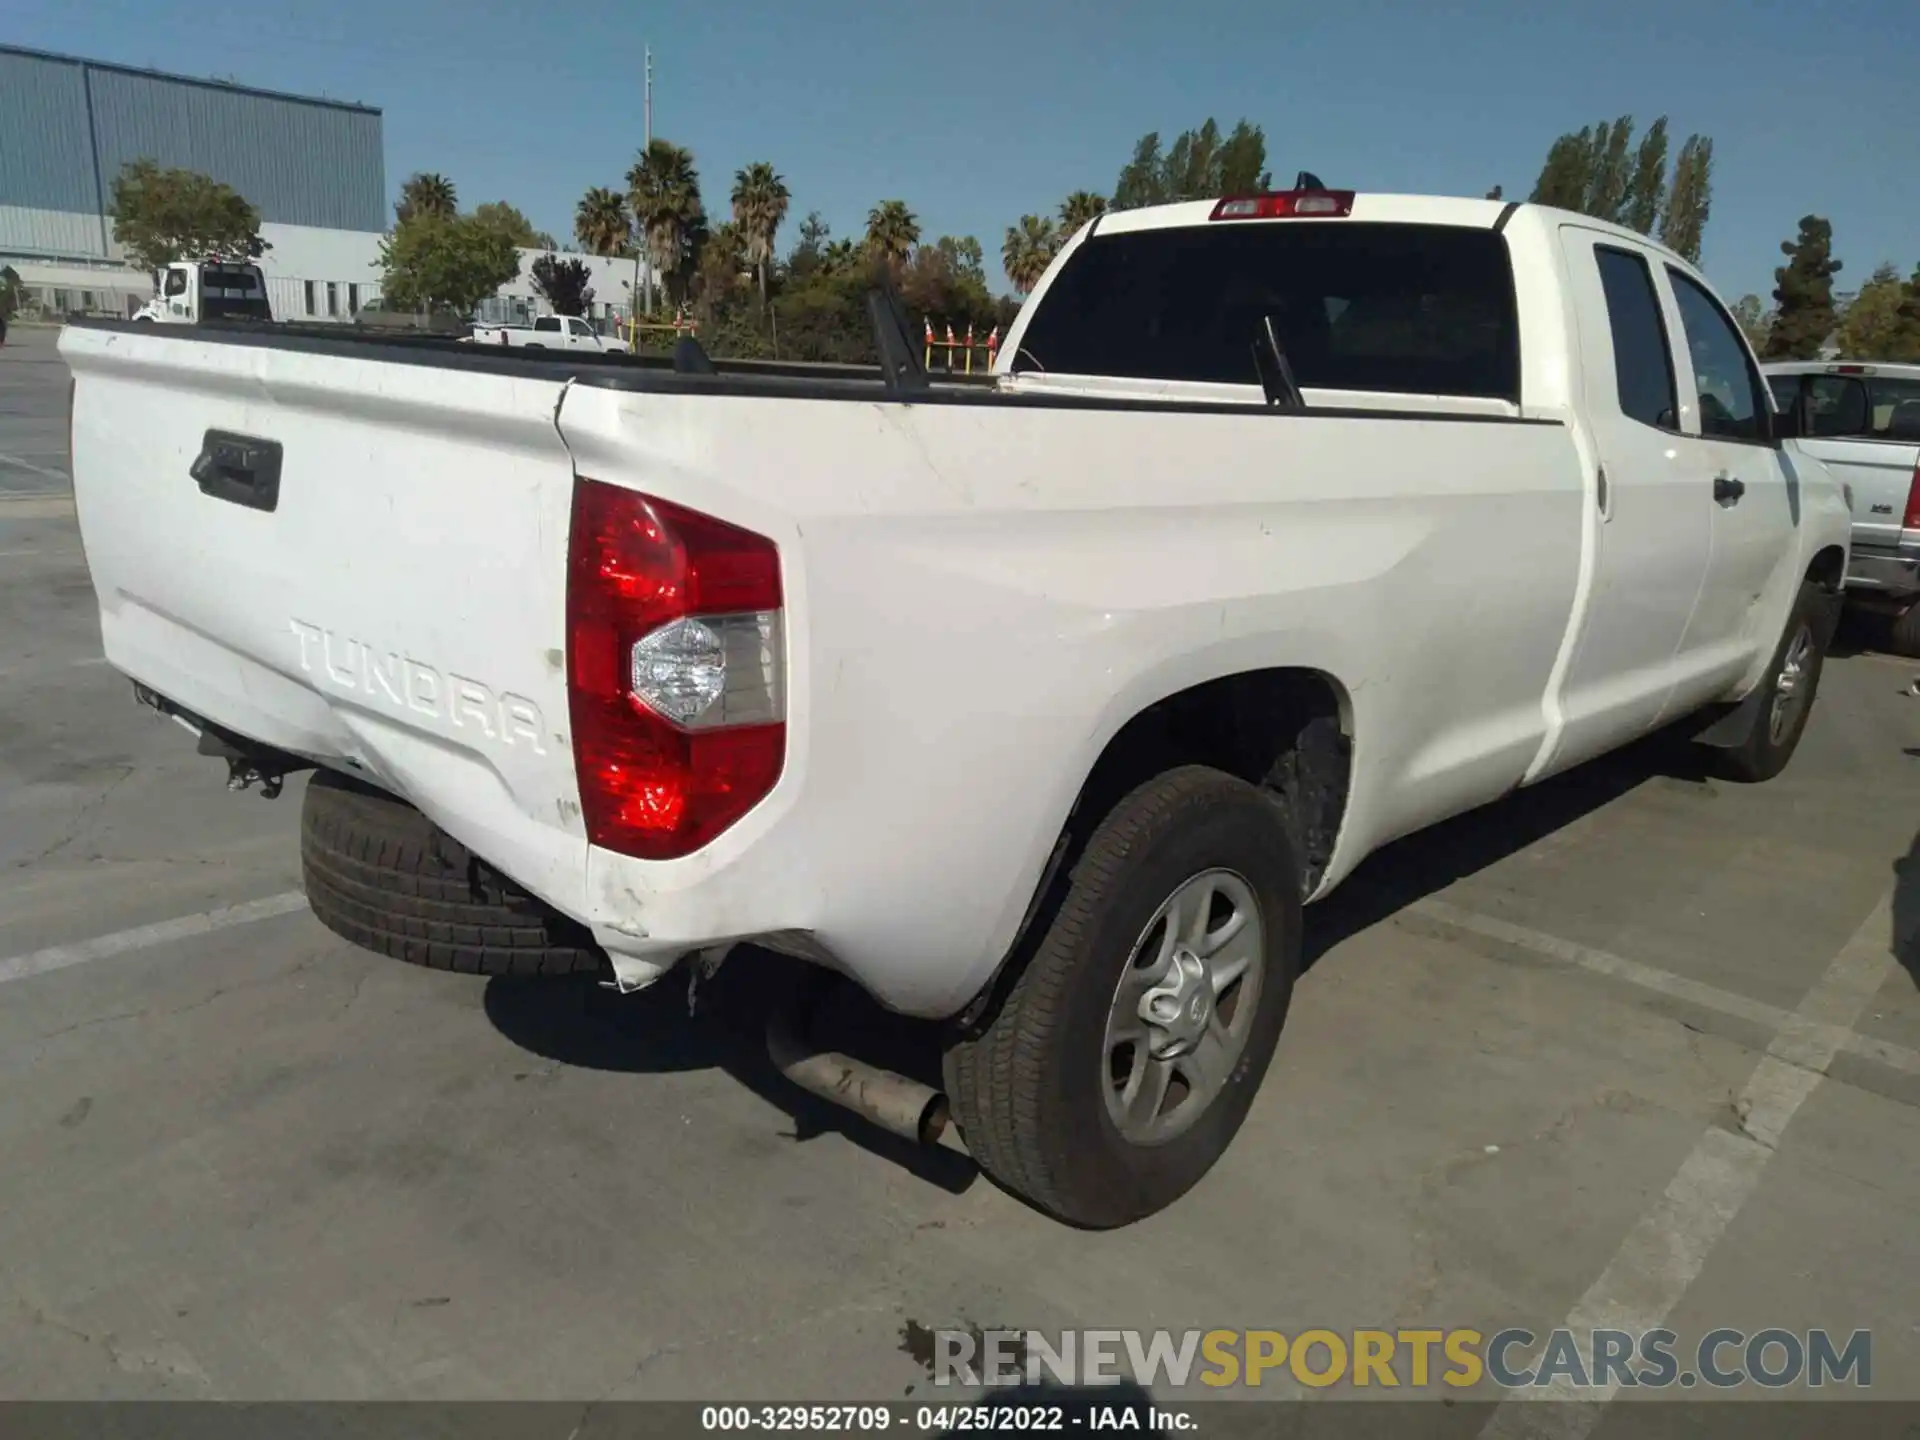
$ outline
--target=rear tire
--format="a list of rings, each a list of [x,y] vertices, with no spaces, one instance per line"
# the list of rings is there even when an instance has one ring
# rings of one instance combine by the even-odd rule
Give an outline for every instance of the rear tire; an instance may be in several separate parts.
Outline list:
[[[1752,712],[1747,733],[1739,743],[1723,750],[1721,765],[1729,778],[1750,783],[1769,781],[1784,770],[1801,739],[1812,710],[1832,629],[1831,610],[1836,598],[1813,582],[1803,582],[1761,687],[1765,697]]]
[[[1268,793],[1220,771],[1190,765],[1163,773],[1123,798],[1095,830],[1036,949],[984,1028],[951,1041],[944,1060],[952,1110],[972,1155],[997,1182],[1063,1221],[1090,1228],[1120,1227],[1163,1209],[1196,1184],[1224,1154],[1244,1120],[1278,1043],[1300,958],[1302,877],[1279,803]],[[1207,996],[1195,1046],[1205,1046],[1221,1025],[1220,1049],[1190,1052],[1192,1062],[1217,1057],[1216,1084],[1187,1082],[1181,1060],[1157,1061],[1153,1052],[1171,1032],[1155,1029],[1143,1019],[1185,963],[1203,955],[1193,993]],[[1155,1101],[1135,1079],[1134,1066],[1173,1066]],[[1199,926],[1164,926],[1161,916],[1185,893]],[[1166,994],[1167,1014],[1185,1019],[1190,996]],[[1128,1026],[1144,1036],[1132,1049],[1116,1033]],[[1189,950],[1176,943],[1186,933],[1201,936]],[[1182,1106],[1208,1096],[1179,1124]],[[1251,1007],[1243,1026],[1235,995]],[[1142,989],[1156,973],[1175,976]],[[1242,945],[1214,939],[1232,932]]]
[[[322,769],[310,780],[303,803],[301,849],[306,892],[315,916],[334,933],[363,947],[415,965],[481,975],[543,977],[600,971],[607,963],[585,928],[549,909],[486,866],[413,807],[384,792]]]
[[[1890,649],[1898,655],[1910,658],[1920,658],[1920,597],[1910,601],[1905,608],[1891,621],[1888,631]]]

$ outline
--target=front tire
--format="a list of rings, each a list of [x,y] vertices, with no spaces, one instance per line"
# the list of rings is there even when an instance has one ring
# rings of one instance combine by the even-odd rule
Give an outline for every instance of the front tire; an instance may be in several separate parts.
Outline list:
[[[1772,779],[1785,769],[1802,737],[1814,703],[1832,627],[1830,611],[1836,598],[1810,580],[1802,585],[1761,687],[1764,696],[1751,714],[1746,736],[1723,752],[1723,767],[1730,778],[1754,784]]]
[[[1030,959],[983,1030],[953,1040],[944,1061],[952,1110],[973,1156],[997,1182],[1060,1219],[1089,1228],[1119,1227],[1160,1211],[1196,1184],[1225,1153],[1244,1120],[1278,1043],[1300,959],[1302,877],[1280,805],[1270,794],[1222,772],[1193,765],[1169,771],[1133,790],[1103,819],[1074,868],[1066,892]]]

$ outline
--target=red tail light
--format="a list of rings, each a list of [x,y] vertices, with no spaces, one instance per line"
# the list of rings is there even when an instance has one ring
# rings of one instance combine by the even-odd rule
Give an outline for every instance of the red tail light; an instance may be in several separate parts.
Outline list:
[[[785,741],[782,597],[777,547],[769,540],[702,514],[625,489],[583,478],[576,480],[570,536],[567,608],[570,707],[576,770],[588,837],[593,844],[644,859],[670,859],[696,851],[730,826],[770,792],[783,770]]]
[[[1902,525],[1904,529],[1920,529],[1920,457],[1916,457],[1914,473],[1911,478]]]
[[[1209,218],[1213,220],[1330,217],[1350,217],[1356,191],[1305,191],[1297,190],[1256,196],[1222,199],[1217,203]]]

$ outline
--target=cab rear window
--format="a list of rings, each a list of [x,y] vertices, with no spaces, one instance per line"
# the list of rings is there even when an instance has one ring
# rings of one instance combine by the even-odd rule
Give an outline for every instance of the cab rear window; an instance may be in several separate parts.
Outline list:
[[[1519,339],[1511,266],[1504,238],[1488,229],[1340,221],[1219,224],[1094,236],[1078,249],[1042,297],[1014,360],[1015,370],[1191,382],[1258,383],[1252,350],[1264,318],[1271,317],[1296,378],[1303,388],[1495,398],[1519,402]]]

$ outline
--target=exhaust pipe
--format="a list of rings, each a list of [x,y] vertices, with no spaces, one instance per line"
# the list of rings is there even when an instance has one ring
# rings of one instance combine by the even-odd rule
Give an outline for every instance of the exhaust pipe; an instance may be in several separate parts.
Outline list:
[[[774,1065],[786,1078],[804,1090],[855,1113],[886,1130],[920,1145],[936,1145],[949,1135],[950,1110],[945,1094],[916,1080],[836,1052],[818,1051],[795,1033],[787,1013],[778,1010],[769,1021],[766,1034],[767,1051]],[[956,1133],[944,1141],[946,1147],[966,1153]]]

